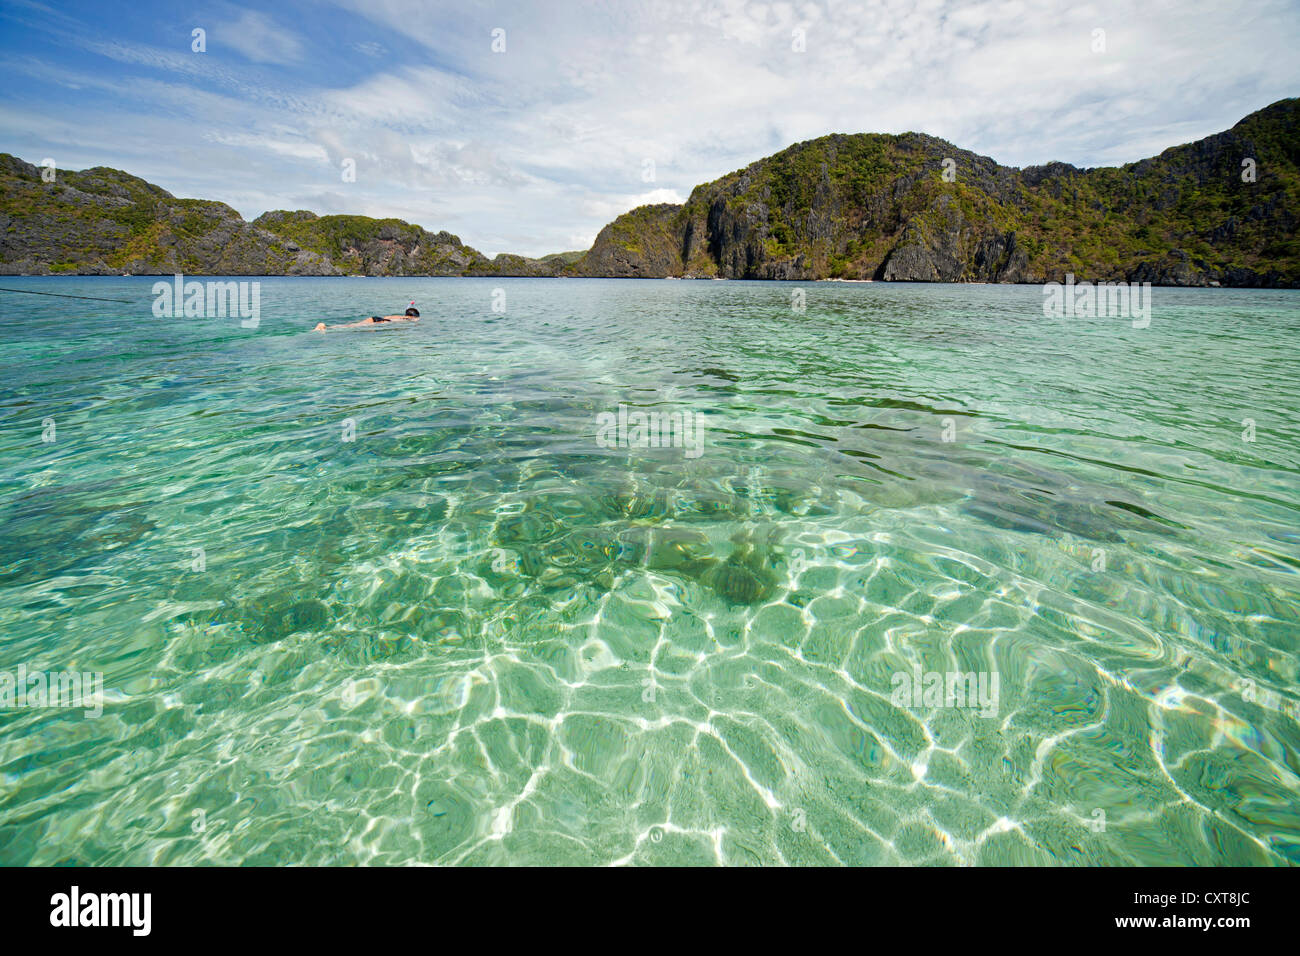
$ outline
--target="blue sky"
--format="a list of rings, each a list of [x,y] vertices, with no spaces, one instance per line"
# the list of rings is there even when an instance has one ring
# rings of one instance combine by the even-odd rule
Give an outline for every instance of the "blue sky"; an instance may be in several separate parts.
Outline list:
[[[694,187],[796,142],[831,132],[928,132],[1015,166],[1062,160],[1083,166],[1120,164],[1225,129],[1252,110],[1300,92],[1300,5],[1293,0],[1093,2],[746,2],[742,0],[604,0],[600,3],[347,0],[266,4],[0,0],[0,150],[74,169],[103,164],[125,169],[180,195],[223,200],[251,219],[275,207],[392,216],[453,232],[488,255],[508,251],[534,255],[588,246],[603,223],[641,202],[683,201]],[[193,29],[206,30],[206,53],[192,52]],[[504,51],[493,52],[493,30],[504,30]],[[355,162],[355,182],[342,180],[346,160]],[[1097,30],[1104,31],[1105,50],[1094,51]]]

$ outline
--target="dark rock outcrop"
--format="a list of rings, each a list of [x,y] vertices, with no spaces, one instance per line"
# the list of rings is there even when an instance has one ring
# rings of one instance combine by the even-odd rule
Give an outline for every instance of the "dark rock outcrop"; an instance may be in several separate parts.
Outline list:
[[[625,276],[712,276],[757,279],[873,278],[888,281],[1042,282],[1072,273],[1081,281],[1142,281],[1170,285],[1300,285],[1300,245],[1294,237],[1300,210],[1300,100],[1283,100],[1242,120],[1233,129],[1122,168],[1082,169],[1059,161],[1017,171],[927,135],[834,135],[800,144],[694,190],[685,204],[637,209],[607,227],[573,274]],[[1248,158],[1257,174],[1253,181],[1242,176]]]
[[[928,135],[835,134],[804,142],[694,189],[686,203],[640,206],[603,227],[590,250],[532,259],[503,253],[490,260],[446,231],[434,233],[400,220],[276,210],[247,223],[224,203],[176,198],[159,187],[114,169],[59,171],[55,182],[43,182],[40,167],[0,153],[0,273],[169,273],[683,277],[801,280],[844,278],[939,282],[1043,282],[1074,274],[1079,281],[1137,281],[1163,285],[1300,287],[1300,100],[1288,98],[1246,117],[1232,129],[1120,168],[1080,169],[1060,161],[1016,170]]]

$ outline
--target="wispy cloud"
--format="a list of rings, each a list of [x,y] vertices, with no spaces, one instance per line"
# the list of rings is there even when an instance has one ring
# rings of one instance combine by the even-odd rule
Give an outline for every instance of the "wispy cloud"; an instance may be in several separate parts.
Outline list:
[[[303,57],[303,45],[293,33],[281,27],[265,14],[253,11],[243,11],[235,20],[218,24],[211,32],[213,43],[224,43],[232,47],[249,60],[260,63],[294,63]]]

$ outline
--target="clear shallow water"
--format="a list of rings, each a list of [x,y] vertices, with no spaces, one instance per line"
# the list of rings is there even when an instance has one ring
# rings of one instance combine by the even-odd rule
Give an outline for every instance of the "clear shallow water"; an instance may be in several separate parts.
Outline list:
[[[1038,287],[806,284],[807,312],[790,311],[791,284],[561,280],[263,279],[260,329],[228,319],[155,320],[149,279],[4,279],[5,286],[134,299],[137,307],[0,293],[0,668],[103,671],[104,716],[59,709],[0,710],[0,864],[407,863],[1295,864],[1300,861],[1300,657],[1300,294],[1156,288],[1149,329],[1118,319],[1044,319]],[[707,414],[703,453],[598,446],[597,416],[622,404]],[[997,712],[894,703],[893,674],[917,671],[996,674]],[[400,309],[412,298],[425,314],[418,326],[311,336],[311,324]]]

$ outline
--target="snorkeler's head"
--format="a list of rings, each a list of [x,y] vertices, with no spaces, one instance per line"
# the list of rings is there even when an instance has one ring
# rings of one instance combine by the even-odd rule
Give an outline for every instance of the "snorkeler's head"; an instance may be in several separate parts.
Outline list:
[[[420,315],[418,309],[412,307],[405,309],[405,315],[412,317],[419,317]]]

